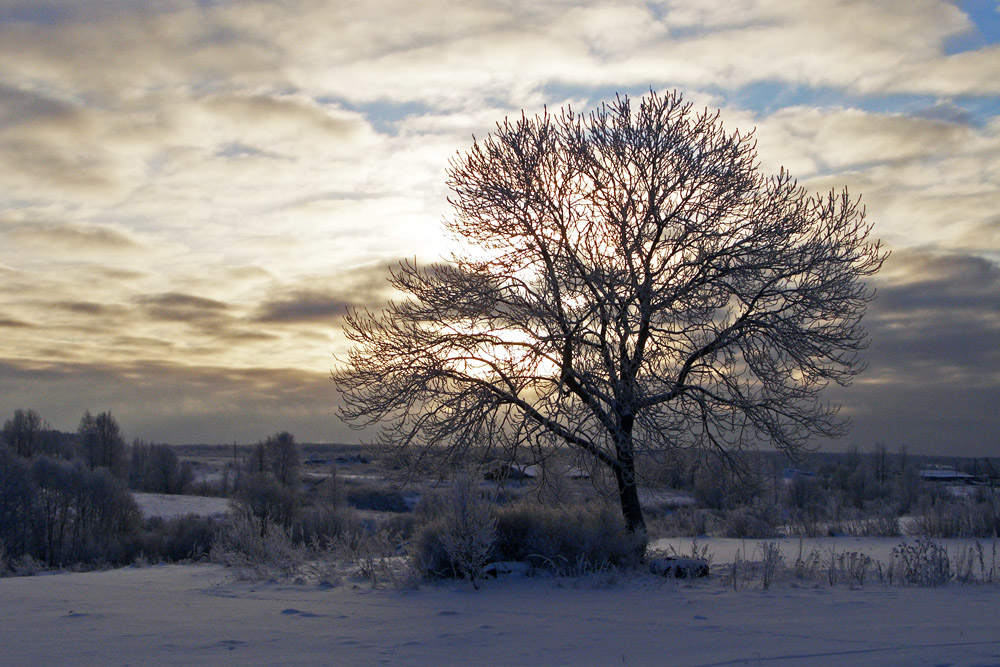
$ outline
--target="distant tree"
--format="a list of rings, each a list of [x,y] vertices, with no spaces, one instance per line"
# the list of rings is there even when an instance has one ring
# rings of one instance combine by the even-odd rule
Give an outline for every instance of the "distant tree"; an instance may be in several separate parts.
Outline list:
[[[29,463],[22,458],[16,456],[6,444],[0,444],[0,543],[7,556],[16,556],[26,553],[32,542],[32,520],[36,499],[36,491],[30,482],[28,470]],[[0,562],[0,571],[5,564]]]
[[[286,487],[296,487],[299,481],[298,473],[300,465],[298,449],[293,435],[285,430],[267,438],[264,443],[265,450],[269,468],[279,483]]]
[[[117,477],[124,478],[128,472],[125,456],[126,445],[118,423],[110,412],[103,412],[95,417],[87,410],[82,418],[78,428],[79,444],[83,461],[90,470],[100,467],[106,468]]]
[[[265,535],[269,527],[276,524],[287,528],[300,510],[299,477],[299,453],[293,434],[284,431],[270,436],[252,447],[239,472],[234,497],[234,509],[240,514],[254,521],[261,535]]]
[[[628,530],[645,530],[638,492],[637,457],[648,451],[697,446],[724,453],[769,443],[788,454],[802,450],[813,436],[835,437],[846,429],[835,408],[820,399],[829,382],[847,385],[862,368],[857,354],[868,342],[860,321],[874,294],[863,281],[877,272],[885,258],[860,205],[845,192],[810,196],[784,170],[769,178],[761,174],[752,135],[725,131],[717,113],[695,113],[679,94],[649,94],[634,109],[624,96],[583,117],[570,110],[499,123],[495,132],[452,161],[447,172],[455,214],[445,228],[464,245],[447,264],[422,269],[407,261],[391,273],[391,284],[407,296],[381,313],[353,312],[345,332],[356,345],[332,375],[343,395],[342,418],[359,426],[381,423],[381,442],[457,457],[478,446],[487,455],[500,446],[509,458],[521,447],[570,446],[604,467],[614,478]]]
[[[131,446],[131,452],[128,477],[130,488],[154,493],[177,494],[183,493],[185,488],[193,479],[193,472],[189,464],[181,463],[174,448],[166,444],[152,444],[136,439]]]
[[[249,454],[243,464],[243,473],[254,475],[262,475],[269,471],[267,450],[264,442],[259,442],[252,447]]]
[[[29,458],[38,453],[42,443],[42,435],[47,426],[36,411],[32,409],[17,409],[11,419],[7,419],[0,434],[0,441],[7,445],[19,456]]]
[[[33,546],[29,551],[50,565],[65,563],[102,561],[122,562],[127,558],[130,540],[139,527],[141,515],[124,482],[102,466],[90,470],[80,462],[70,463],[39,456],[32,463],[29,477],[36,490],[37,499],[32,517]]]
[[[873,455],[873,465],[875,478],[880,484],[884,484],[889,479],[890,473],[890,457],[887,446],[883,443],[876,443]]]
[[[298,496],[294,489],[281,484],[270,474],[259,474],[243,478],[234,496],[233,507],[238,514],[254,521],[261,536],[266,535],[272,524],[288,528],[298,512],[300,504]]]

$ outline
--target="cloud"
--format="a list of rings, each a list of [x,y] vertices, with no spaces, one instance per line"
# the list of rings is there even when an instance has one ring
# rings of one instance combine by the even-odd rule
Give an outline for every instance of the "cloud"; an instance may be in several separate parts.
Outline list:
[[[943,453],[952,448],[967,454],[986,455],[993,452],[1000,416],[993,407],[1000,398],[1000,269],[997,264],[977,256],[921,250],[898,251],[888,260],[885,273],[877,281],[878,295],[864,321],[873,341],[865,356],[869,368],[849,389],[828,389],[829,396],[844,403],[855,424],[853,439],[909,446],[912,451]]]
[[[140,296],[136,301],[150,318],[172,321],[193,322],[204,324],[214,324],[219,322],[221,318],[228,314],[230,308],[228,304],[211,299],[186,294],[171,293]]]
[[[755,127],[763,168],[773,174],[783,165],[809,190],[823,192],[847,186],[853,195],[861,195],[870,215],[877,223],[876,234],[896,248],[935,244],[954,252],[993,253],[1000,258],[1000,220],[995,203],[1000,195],[1000,126],[989,122],[983,126],[901,113],[880,113],[842,107],[823,108],[796,106],[761,115],[739,110],[722,114],[728,127]]]
[[[385,305],[392,292],[387,281],[389,275],[388,266],[380,262],[347,269],[335,276],[309,277],[295,285],[278,288],[260,305],[253,319],[257,322],[275,324],[294,324],[308,322],[340,322],[352,308],[377,310]]]
[[[338,395],[326,371],[308,372],[295,369],[230,368],[220,366],[148,361],[123,364],[78,362],[51,364],[0,359],[0,375],[6,379],[0,386],[0,416],[12,413],[15,408],[32,407],[56,428],[73,432],[84,411],[113,411],[127,437],[174,443],[256,442],[276,430],[288,429],[302,442],[354,441],[356,437],[335,417]]]
[[[0,327],[5,328],[30,328],[33,326],[27,322],[21,320],[0,315]]]
[[[48,249],[58,248],[65,251],[78,252],[129,252],[146,247],[130,231],[106,225],[71,223],[33,223],[14,226],[6,230],[6,235],[15,243],[43,246]]]
[[[12,126],[57,124],[71,128],[77,127],[81,124],[83,115],[79,108],[65,101],[56,99],[31,91],[0,83],[0,129]]]

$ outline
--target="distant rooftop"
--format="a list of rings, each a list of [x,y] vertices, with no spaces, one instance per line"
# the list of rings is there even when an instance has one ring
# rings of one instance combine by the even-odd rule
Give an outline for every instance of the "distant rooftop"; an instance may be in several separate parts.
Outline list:
[[[919,473],[920,477],[926,480],[953,481],[962,481],[975,479],[973,475],[956,470],[944,469],[922,469]]]

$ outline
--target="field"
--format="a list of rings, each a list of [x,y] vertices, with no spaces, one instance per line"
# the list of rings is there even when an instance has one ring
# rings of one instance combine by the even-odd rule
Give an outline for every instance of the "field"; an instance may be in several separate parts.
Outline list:
[[[635,575],[613,584],[599,578],[539,579],[487,582],[479,592],[463,581],[426,585],[417,590],[377,589],[360,580],[337,587],[233,580],[229,571],[217,565],[170,565],[85,573],[68,573],[0,580],[0,649],[6,664],[372,664],[723,665],[728,664],[979,665],[1000,663],[1000,628],[996,624],[997,588],[951,584],[936,588],[816,586],[733,591],[716,577],[690,582]]]

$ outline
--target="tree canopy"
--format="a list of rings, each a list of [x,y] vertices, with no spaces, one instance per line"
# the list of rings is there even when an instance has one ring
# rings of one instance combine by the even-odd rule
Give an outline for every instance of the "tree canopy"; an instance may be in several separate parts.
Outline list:
[[[627,526],[633,531],[645,529],[637,492],[636,457],[646,452],[703,446],[723,453],[768,443],[789,453],[803,449],[813,436],[841,436],[847,424],[820,394],[830,382],[846,385],[864,367],[858,355],[868,342],[860,321],[875,292],[864,284],[886,258],[858,201],[845,191],[809,194],[785,171],[765,177],[758,164],[753,135],[725,131],[718,113],[696,112],[679,94],[648,94],[634,107],[622,96],[584,116],[569,110],[499,122],[495,131],[452,159],[447,173],[454,215],[444,223],[459,245],[446,263],[423,267],[407,261],[391,272],[390,282],[406,296],[379,313],[356,311],[347,318],[346,333],[355,345],[332,375],[343,395],[342,418],[359,427],[379,423],[383,443],[457,453],[472,447],[503,448],[512,456],[521,448],[572,447],[613,473]]]

